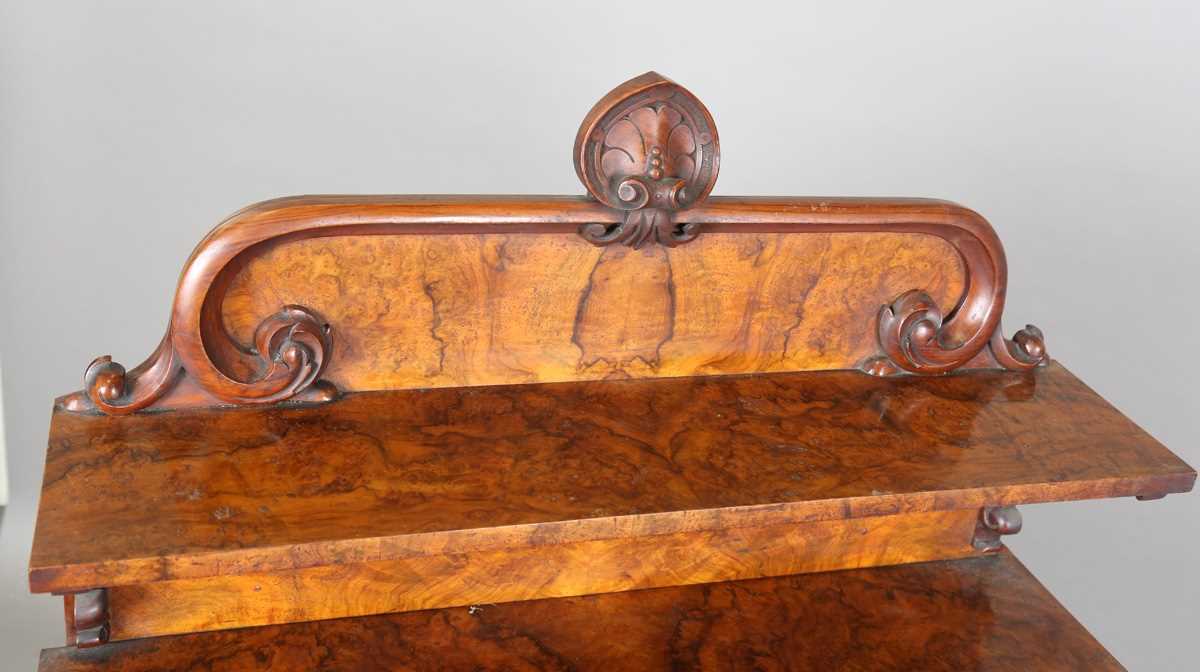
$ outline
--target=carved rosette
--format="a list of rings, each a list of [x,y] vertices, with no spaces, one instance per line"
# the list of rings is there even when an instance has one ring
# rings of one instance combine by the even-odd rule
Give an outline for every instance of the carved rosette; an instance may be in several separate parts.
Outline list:
[[[650,241],[673,247],[697,237],[697,224],[675,224],[674,214],[705,199],[715,183],[719,166],[719,144],[712,116],[698,99],[684,88],[652,71],[622,84],[599,101],[584,119],[575,142],[575,163],[577,173],[590,194],[605,205],[626,212],[619,224],[588,224],[581,227],[580,235],[597,246],[618,243],[637,248]]]

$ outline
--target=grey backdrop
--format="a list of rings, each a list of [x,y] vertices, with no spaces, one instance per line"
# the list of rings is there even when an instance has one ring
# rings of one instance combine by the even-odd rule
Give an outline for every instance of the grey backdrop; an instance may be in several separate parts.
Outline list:
[[[0,321],[12,501],[0,525],[1,665],[29,670],[37,649],[61,642],[61,607],[56,599],[28,596],[24,579],[51,399],[78,386],[87,361],[105,352],[132,366],[149,353],[162,334],[177,274],[194,243],[222,217],[245,204],[277,195],[319,192],[460,192],[581,193],[569,160],[576,125],[595,99],[621,80],[651,68],[673,77],[704,99],[718,122],[724,153],[716,194],[933,196],[963,202],[987,216],[1007,243],[1011,280],[1008,329],[1032,320],[1046,331],[1052,354],[1192,464],[1200,464],[1195,352],[1200,332],[1195,296],[1200,237],[1194,208],[1200,152],[1200,16],[1195,3],[842,3],[574,3],[462,5],[442,0],[418,3],[218,2],[4,2],[0,7]],[[1186,670],[1200,620],[1200,585],[1195,574],[1200,495],[1183,495],[1147,503],[1126,500],[1026,507],[1026,530],[1010,542],[1025,562],[1118,658],[1134,670]]]

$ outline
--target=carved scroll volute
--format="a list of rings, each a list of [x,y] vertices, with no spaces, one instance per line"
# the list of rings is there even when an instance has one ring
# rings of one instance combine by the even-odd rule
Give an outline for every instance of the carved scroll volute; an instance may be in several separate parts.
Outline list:
[[[105,414],[123,415],[151,407],[185,380],[194,387],[198,385],[199,404],[220,403],[235,405],[272,403],[290,399],[298,401],[327,401],[337,396],[337,390],[329,383],[319,379],[332,349],[330,327],[310,311],[300,306],[289,305],[263,320],[256,329],[252,347],[248,349],[232,341],[222,342],[219,316],[211,309],[199,313],[201,322],[211,328],[190,327],[192,315],[187,310],[208,292],[205,287],[192,292],[179,292],[172,327],[153,354],[142,364],[129,371],[108,356],[96,358],[85,371],[83,391],[64,398],[64,407],[73,411],[97,410]],[[243,368],[257,372],[248,380],[241,380],[227,373],[210,358],[209,347],[215,352],[224,352],[223,361],[235,357],[243,360]],[[211,335],[207,346],[203,339],[205,330]]]
[[[705,106],[685,88],[651,71],[622,84],[602,98],[586,116],[575,139],[574,160],[577,174],[590,194],[605,205],[626,212],[620,224],[584,224],[579,233],[597,246],[619,242],[636,248],[652,240],[671,247],[694,239],[698,232],[696,223],[675,224],[674,213],[692,206],[707,198],[715,183],[719,166],[719,144],[714,121]]]

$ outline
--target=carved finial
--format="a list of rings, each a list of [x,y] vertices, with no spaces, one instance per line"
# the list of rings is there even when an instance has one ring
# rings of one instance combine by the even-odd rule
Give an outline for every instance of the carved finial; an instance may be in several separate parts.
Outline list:
[[[577,134],[574,151],[575,168],[587,191],[601,203],[626,212],[622,224],[591,224],[581,227],[580,233],[593,244],[604,245],[618,242],[637,248],[652,238],[663,245],[674,246],[694,239],[698,232],[695,224],[675,225],[672,215],[705,199],[715,184],[719,165],[719,144],[714,121],[702,103],[685,88],[651,71],[628,81],[607,94],[587,114]]]

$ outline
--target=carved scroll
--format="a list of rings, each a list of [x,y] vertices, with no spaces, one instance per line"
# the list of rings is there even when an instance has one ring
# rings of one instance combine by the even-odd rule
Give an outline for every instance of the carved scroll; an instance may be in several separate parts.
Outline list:
[[[941,311],[927,294],[919,290],[913,290],[902,295],[890,305],[882,307],[878,316],[878,337],[883,356],[870,359],[860,368],[873,375],[890,375],[904,371],[923,374],[945,373],[961,367],[982,350],[984,328],[977,331],[975,337],[956,342],[948,322],[961,314],[961,307],[947,320],[943,320]],[[996,325],[986,343],[990,355],[997,364],[1008,370],[1028,370],[1048,362],[1042,331],[1031,324],[1017,332],[1012,340],[1004,338],[997,315]],[[989,293],[986,306],[998,312],[1002,306],[1003,287]],[[961,324],[971,322],[970,318],[959,318]],[[986,283],[975,280],[980,286]],[[972,294],[969,286],[967,296]]]
[[[144,409],[330,400],[338,391],[320,377],[331,356],[335,329],[309,308],[290,304],[262,321],[249,344],[235,341],[222,322],[222,303],[232,278],[249,257],[277,242],[331,236],[543,233],[579,235],[596,245],[622,244],[636,247],[650,243],[674,246],[693,240],[700,233],[887,233],[932,235],[947,241],[961,257],[966,287],[955,307],[946,314],[925,292],[914,288],[880,309],[875,327],[880,353],[859,365],[871,374],[940,374],[963,368],[1030,369],[1048,361],[1043,337],[1032,325],[1005,339],[1000,326],[1007,282],[1004,250],[994,230],[980,215],[950,202],[919,200],[708,197],[717,177],[720,150],[715,125],[706,108],[686,89],[652,72],[620,85],[595,105],[581,126],[574,149],[576,171],[591,197],[327,196],[280,199],[257,204],[233,215],[210,233],[194,251],[180,279],[167,334],[147,361],[129,371],[106,356],[94,360],[84,374],[84,389],[61,400],[67,410],[123,414]]]
[[[223,403],[232,405],[271,403],[288,399],[325,401],[336,397],[336,390],[317,380],[331,348],[329,327],[303,307],[286,306],[277,313],[264,320],[256,330],[253,349],[247,353],[228,341],[225,348],[238,350],[244,359],[252,360],[257,373],[248,380],[241,380],[217,367],[207,356],[203,343],[193,340],[189,332],[175,331],[174,326],[147,361],[129,372],[106,355],[91,362],[85,373],[83,391],[68,398],[64,404],[71,410],[94,408],[108,414],[126,414],[151,406],[173,388],[186,370],[201,388],[192,393],[211,403]],[[182,293],[176,304],[189,305]],[[208,315],[207,320],[212,324],[217,316]]]

